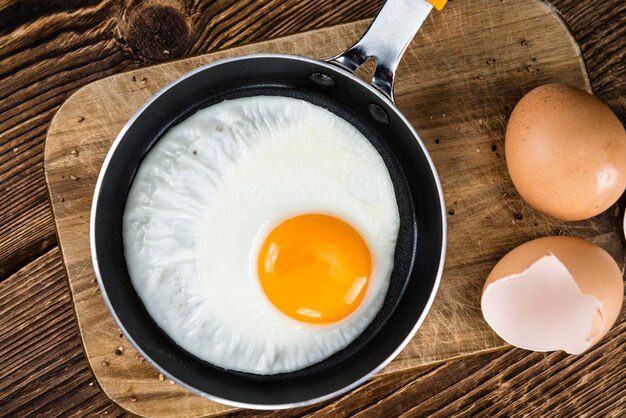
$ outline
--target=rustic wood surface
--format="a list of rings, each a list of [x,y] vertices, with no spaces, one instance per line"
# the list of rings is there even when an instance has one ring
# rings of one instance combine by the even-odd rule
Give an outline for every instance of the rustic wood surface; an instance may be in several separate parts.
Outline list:
[[[243,1],[187,2],[175,11],[182,11],[186,28],[172,11],[159,27],[152,24],[161,9],[141,14],[134,3],[119,1],[62,2],[58,1],[26,2],[0,0],[0,191],[0,315],[0,415],[13,416],[39,415],[56,416],[125,415],[111,404],[95,383],[82,353],[56,240],[42,173],[43,143],[52,115],[71,92],[88,83],[114,73],[182,55],[193,55],[239,44],[373,16],[380,2],[325,1]],[[607,338],[591,352],[578,358],[561,354],[533,354],[516,349],[373,379],[355,392],[333,401],[296,411],[261,414],[268,416],[292,416],[314,413],[318,416],[339,416],[359,413],[363,416],[421,416],[430,413],[446,416],[455,413],[492,416],[498,414],[623,416],[626,409],[625,373],[626,357],[623,348],[626,339],[625,312]],[[623,122],[626,118],[626,47],[626,4],[620,0],[602,2],[566,0],[552,2],[561,11],[582,48],[594,92],[614,109]],[[251,416],[252,412],[237,412],[235,416]],[[152,30],[137,30],[143,25]]]
[[[501,152],[506,115],[522,94],[539,84],[558,81],[589,89],[587,76],[576,44],[554,11],[543,3],[530,0],[511,0],[507,4],[486,0],[461,0],[450,5],[444,14],[433,13],[407,51],[397,75],[396,102],[422,136],[439,171],[449,212],[448,254],[440,291],[426,320],[412,341],[382,373],[395,372],[505,347],[482,319],[479,303],[480,290],[493,264],[508,250],[535,237],[559,233],[576,234],[596,240],[619,260],[624,260],[623,242],[618,219],[612,212],[585,222],[564,223],[539,215],[524,204],[509,181]],[[89,84],[70,97],[56,114],[49,129],[44,156],[45,171],[58,235],[86,355],[99,384],[109,397],[134,414],[149,416],[203,416],[231,409],[206,400],[158,378],[158,373],[148,364],[137,361],[137,353],[120,335],[97,290],[89,252],[89,211],[97,174],[109,147],[128,119],[149,97],[173,79],[198,66],[223,57],[255,52],[278,52],[317,57],[330,57],[346,49],[367,28],[367,21],[360,21],[131,71]],[[124,354],[114,355],[120,346]]]

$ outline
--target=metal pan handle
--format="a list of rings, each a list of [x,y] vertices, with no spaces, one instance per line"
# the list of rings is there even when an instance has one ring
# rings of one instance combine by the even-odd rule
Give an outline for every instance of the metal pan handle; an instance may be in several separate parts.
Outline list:
[[[395,73],[402,56],[411,41],[433,8],[432,4],[425,0],[387,0],[362,38],[346,51],[335,57],[328,59],[327,61],[353,72],[370,58],[375,58],[377,66],[371,83],[393,102],[393,86]],[[439,6],[444,5],[446,1],[432,0]]]

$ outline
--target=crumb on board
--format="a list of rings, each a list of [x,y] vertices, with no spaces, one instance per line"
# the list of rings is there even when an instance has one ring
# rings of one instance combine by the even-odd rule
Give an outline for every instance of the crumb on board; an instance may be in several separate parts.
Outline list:
[[[142,363],[146,360],[139,354],[137,354],[136,357],[139,361],[140,362]]]
[[[169,380],[169,384],[173,385],[176,383],[172,380]]]
[[[524,48],[529,48],[530,46],[529,42],[526,40],[524,39],[520,41],[520,46]]]
[[[496,60],[492,58],[491,58],[487,60],[486,63],[489,66],[491,66],[495,64]]]
[[[78,177],[74,175],[70,175],[70,179],[73,180],[78,180]]]
[[[102,361],[101,365],[104,367],[106,367],[110,364],[106,361]]]
[[[77,116],[77,122],[80,123],[84,121],[85,119],[85,117],[81,116]]]
[[[137,398],[133,396],[132,396],[128,399],[132,402],[136,402],[137,400]]]
[[[115,354],[119,356],[123,354],[124,350],[124,349],[122,346],[118,346],[115,350]]]
[[[527,66],[526,67],[526,71],[536,77],[539,75],[540,71],[540,69],[533,66],[534,65],[529,65]]]
[[[72,149],[70,152],[71,155],[77,156],[79,153],[76,149]]]
[[[161,373],[159,373],[158,378],[160,381],[164,381],[164,375]]]

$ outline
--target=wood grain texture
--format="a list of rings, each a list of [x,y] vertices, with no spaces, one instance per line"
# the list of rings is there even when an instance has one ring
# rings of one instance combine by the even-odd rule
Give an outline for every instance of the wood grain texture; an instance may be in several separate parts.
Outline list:
[[[483,282],[493,264],[513,247],[538,236],[561,234],[585,236],[601,244],[623,264],[624,250],[613,211],[585,222],[565,223],[545,218],[524,204],[509,181],[502,156],[504,127],[510,110],[523,94],[539,84],[558,81],[589,89],[577,46],[551,8],[539,2],[522,0],[499,3],[457,0],[444,14],[433,14],[408,50],[399,70],[396,91],[397,104],[420,133],[439,170],[449,213],[449,237],[448,258],[440,291],[430,314],[415,338],[382,373],[390,373],[505,347],[482,320],[478,301]],[[95,179],[110,144],[130,116],[150,96],[172,79],[206,62],[232,55],[254,52],[284,52],[317,57],[331,56],[348,47],[368,24],[359,22],[138,70],[105,79],[78,90],[59,110],[49,130],[45,157],[47,178],[58,232],[88,359],[107,395],[133,413],[152,416],[202,416],[227,409],[157,379],[158,373],[138,359],[134,349],[119,335],[98,294],[88,251],[88,218]]]
[[[155,62],[131,47],[118,30],[122,15],[131,2],[124,0],[99,1],[47,0],[32,2],[17,0],[0,0],[0,168],[0,281],[0,293],[25,281],[43,280],[37,265],[55,243],[54,228],[42,177],[43,144],[45,132],[56,109],[71,93],[87,83],[124,70]],[[446,406],[458,416],[468,416],[473,404],[489,404],[492,412],[501,408],[508,413],[490,415],[474,410],[474,416],[625,416],[626,384],[603,377],[624,366],[624,329],[616,328],[605,340],[618,346],[597,352],[603,359],[590,365],[584,363],[585,355],[557,369],[554,357],[513,350],[451,363],[432,369],[395,373],[373,381],[330,405],[319,405],[306,410],[263,415],[270,416],[298,416],[310,413],[317,416],[347,416],[370,405],[381,405],[382,416],[393,416],[394,411],[409,411],[408,416],[425,416],[435,406]],[[199,54],[234,45],[373,16],[381,0],[264,0],[264,12],[248,19],[258,8],[255,0],[199,0],[182,2],[192,25],[192,37],[183,56]],[[53,360],[58,361],[65,376],[81,376],[87,369],[77,334],[73,334],[64,342],[70,347],[64,355],[43,355],[41,348],[50,335],[75,326],[72,319],[52,319],[35,327],[28,324],[45,306],[41,302],[21,314],[21,326],[29,328],[32,344],[23,339],[11,349],[19,351],[22,379],[32,379],[32,384],[22,385],[0,401],[0,416],[116,416],[123,413],[110,403],[96,385],[88,391],[79,390],[55,368],[49,369],[44,366]],[[550,0],[564,17],[581,47],[595,94],[604,101],[626,122],[626,2],[619,0]],[[40,288],[31,286],[16,296],[19,302],[7,306],[4,298],[0,299],[0,315],[13,322],[12,310],[29,300],[37,300]],[[0,355],[0,395],[11,389],[4,365],[4,358]],[[51,277],[58,289],[66,289],[64,274]],[[13,328],[2,328],[0,346],[10,339]],[[576,383],[568,386],[562,383],[563,372],[575,376]],[[516,391],[522,389],[532,380],[534,389],[515,399]],[[490,382],[474,392],[475,378],[482,376]],[[517,378],[518,365],[533,367]],[[257,416],[244,410],[227,416]],[[423,401],[430,393],[437,399],[433,404]],[[66,296],[60,304],[70,310],[70,300]],[[82,60],[81,52],[89,52],[88,59]],[[11,409],[6,411],[7,399],[12,400]],[[41,371],[28,374],[35,365]],[[623,313],[618,323],[624,324],[625,317]],[[156,31],[166,39],[170,34]],[[10,87],[11,102],[6,101]],[[506,357],[506,363],[495,361]],[[34,391],[37,396],[25,396]]]
[[[63,415],[70,412],[79,417],[106,411],[116,411],[99,391],[94,378],[81,352],[80,341],[66,284],[59,249],[54,248],[21,269],[5,281],[0,289],[0,304],[2,315],[0,328],[0,416],[35,416],[46,414],[52,403],[56,414]],[[45,393],[45,402],[36,402]]]
[[[596,2],[556,0],[552,2],[565,17],[569,26],[573,32],[581,47],[592,83],[593,92],[603,99],[613,110],[624,123],[626,118],[626,2]]]
[[[151,63],[223,48],[243,42],[251,42],[373,15],[380,3],[376,0],[354,3],[349,0],[335,0],[312,2],[308,0],[264,1],[261,5],[255,0],[226,0],[172,1],[106,0],[70,1],[50,0],[40,1],[0,0],[0,193],[0,281],[55,245],[55,231],[44,182],[42,166],[45,135],[53,115],[62,103],[72,92],[93,81],[122,71]],[[188,37],[170,45],[174,26],[140,18],[154,15],[154,9],[164,5],[167,16],[176,16],[188,26]],[[136,27],[150,35],[137,40],[131,28]],[[150,53],[155,45],[164,46],[156,53]]]
[[[295,410],[274,412],[238,411],[221,416],[235,418],[264,417],[279,418],[306,416],[335,418],[351,416],[371,417],[414,416],[514,416],[522,412],[529,416],[587,416],[622,417],[626,412],[626,395],[623,389],[626,366],[626,309],[622,310],[618,324],[600,344],[583,356],[568,356],[561,353],[541,354],[515,349],[374,378],[351,393],[335,400]],[[60,253],[56,248],[38,258],[7,279],[0,289],[0,312],[4,313],[0,326],[0,335],[11,337],[0,340],[0,416],[122,417],[128,415],[112,404],[100,390],[83,357],[62,268]]]

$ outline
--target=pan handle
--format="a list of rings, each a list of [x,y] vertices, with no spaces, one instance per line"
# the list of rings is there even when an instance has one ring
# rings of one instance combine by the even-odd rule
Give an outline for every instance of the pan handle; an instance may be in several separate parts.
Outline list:
[[[393,102],[393,86],[395,73],[402,56],[411,41],[433,8],[433,3],[439,10],[446,1],[432,0],[432,4],[425,0],[387,0],[362,38],[346,51],[335,57],[326,60],[352,72],[353,72],[370,58],[375,58],[377,66],[371,83]]]

